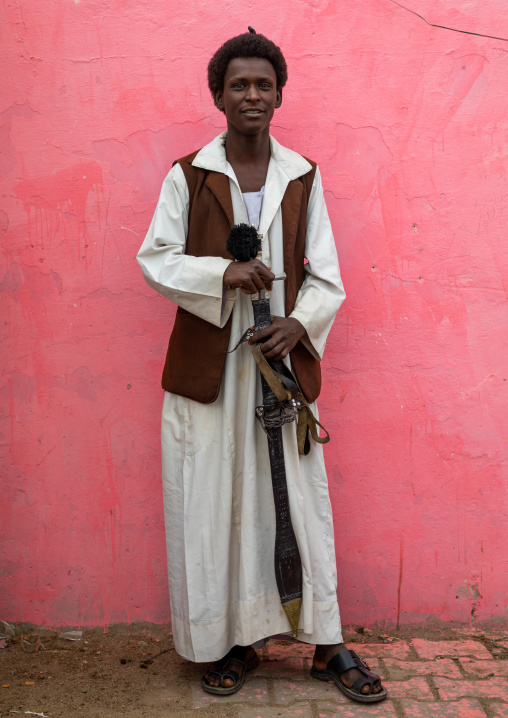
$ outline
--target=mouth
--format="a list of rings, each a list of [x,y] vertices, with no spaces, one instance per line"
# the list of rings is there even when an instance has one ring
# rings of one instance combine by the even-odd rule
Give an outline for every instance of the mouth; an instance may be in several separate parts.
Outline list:
[[[258,109],[245,109],[247,110],[242,110],[242,114],[245,114],[253,116],[258,116],[262,114],[264,114],[264,110]]]

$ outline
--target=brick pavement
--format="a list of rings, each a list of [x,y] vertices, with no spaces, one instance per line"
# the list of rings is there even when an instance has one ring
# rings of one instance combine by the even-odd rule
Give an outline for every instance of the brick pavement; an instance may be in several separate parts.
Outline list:
[[[412,644],[420,658],[425,659],[432,660],[440,656],[472,656],[478,659],[490,659],[491,655],[482,643],[473,640],[459,641],[433,641],[415,638],[412,642]]]
[[[433,641],[416,638],[412,641],[396,640],[391,643],[349,645],[381,675],[389,696],[382,704],[363,705],[351,701],[341,694],[333,684],[313,680],[309,674],[313,648],[300,644],[284,644],[279,641],[271,642],[259,652],[262,661],[258,669],[248,674],[243,688],[237,694],[224,698],[209,695],[203,692],[198,681],[193,684],[183,709],[197,709],[206,715],[226,715],[231,718],[354,718],[508,718],[508,651],[497,656],[486,648],[480,640]]]
[[[493,718],[508,718],[508,704],[501,705],[500,704],[490,706],[490,711]]]

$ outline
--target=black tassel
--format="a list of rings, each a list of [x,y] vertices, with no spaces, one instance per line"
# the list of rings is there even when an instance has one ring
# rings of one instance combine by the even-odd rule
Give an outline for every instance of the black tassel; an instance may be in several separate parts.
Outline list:
[[[255,227],[244,223],[233,226],[228,237],[226,245],[226,249],[233,257],[236,261],[249,261],[255,259],[258,253],[261,249],[261,240]]]
[[[255,30],[255,29],[250,26],[248,26],[249,33],[253,34],[257,34]]]

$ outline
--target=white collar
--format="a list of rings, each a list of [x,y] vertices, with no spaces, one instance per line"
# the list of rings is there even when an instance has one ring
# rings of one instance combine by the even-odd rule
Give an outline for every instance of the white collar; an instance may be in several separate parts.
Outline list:
[[[293,180],[309,172],[312,168],[311,164],[303,157],[292,150],[281,145],[274,137],[270,135],[271,160],[279,166],[287,176],[289,181]],[[224,145],[224,140],[227,133],[228,132],[224,131],[198,152],[192,163],[193,166],[200,167],[207,170],[219,172],[232,176],[229,170],[230,166],[227,161]]]

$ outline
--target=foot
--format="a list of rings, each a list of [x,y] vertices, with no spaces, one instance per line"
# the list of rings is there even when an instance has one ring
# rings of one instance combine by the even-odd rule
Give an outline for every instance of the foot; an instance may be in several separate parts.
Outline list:
[[[235,646],[227,655],[220,660],[210,665],[203,677],[204,682],[210,686],[216,688],[233,688],[235,681],[230,676],[222,677],[227,672],[232,671],[241,676],[248,669],[247,666],[255,662],[257,655],[254,649],[250,646]]]
[[[313,660],[314,667],[320,670],[325,670],[331,658],[337,654],[347,649],[344,643],[332,645],[317,645]],[[358,668],[351,668],[340,675],[340,680],[347,688],[351,688],[354,682],[359,678],[363,678],[363,675]],[[375,694],[379,693],[383,690],[381,680],[374,682],[373,686],[366,685],[361,688],[361,693],[365,695],[370,693]]]

